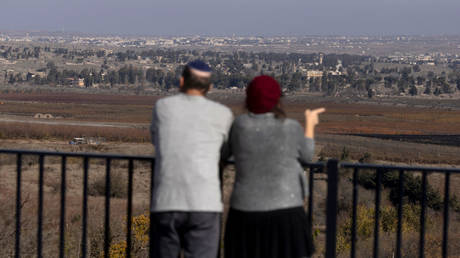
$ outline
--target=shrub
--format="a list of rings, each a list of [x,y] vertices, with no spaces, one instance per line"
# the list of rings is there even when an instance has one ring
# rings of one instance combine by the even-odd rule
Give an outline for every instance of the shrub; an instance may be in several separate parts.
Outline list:
[[[365,152],[364,154],[359,160],[360,163],[372,163],[373,161],[371,153]]]
[[[343,147],[342,152],[340,156],[340,160],[342,161],[346,161],[350,159],[350,154],[349,150],[345,147]]]
[[[406,173],[404,175],[404,191],[402,195],[407,198],[411,204],[421,203],[422,197],[422,181],[420,176],[416,176]],[[399,202],[399,173],[396,171],[389,171],[382,173],[381,182],[383,186],[391,189],[389,199],[396,206]],[[435,210],[441,209],[443,202],[439,192],[433,189],[431,185],[427,183],[426,188],[427,206]],[[359,184],[368,189],[376,189],[376,171],[366,171],[362,170],[359,174],[357,179]]]
[[[112,172],[110,176],[111,176],[110,191],[110,196],[117,198],[127,198],[127,186],[126,181],[122,174],[118,172]],[[105,196],[106,186],[106,175],[101,175],[96,178],[96,180],[90,184],[88,191],[89,195],[94,196]]]
[[[126,257],[126,253],[127,245],[126,241],[122,241],[111,245],[109,251],[109,257],[112,258],[122,258]],[[103,251],[100,257],[104,257],[104,253]]]
[[[132,232],[134,233],[135,239],[137,242],[141,244],[141,246],[145,246],[148,244],[149,238],[148,234],[150,226],[150,222],[149,217],[143,214],[132,218]]]
[[[69,140],[77,136],[85,135],[89,137],[100,137],[104,138],[108,141],[137,142],[150,142],[150,135],[147,129],[135,128],[123,128],[109,127],[100,128],[102,127],[80,126],[60,125],[38,124],[17,123],[13,122],[7,122],[0,124],[0,129],[1,133],[0,136],[1,139],[21,139],[21,138],[42,140],[43,139],[60,139]]]
[[[326,161],[326,154],[321,150],[319,154],[318,155],[318,161],[321,162]]]
[[[361,205],[357,207],[356,232],[357,240],[365,240],[373,236],[375,223],[375,212],[374,208],[371,208]],[[416,232],[420,230],[419,220],[421,211],[420,207],[412,205],[403,205],[402,230],[403,233]],[[379,230],[382,232],[396,232],[398,220],[397,215],[397,210],[393,207],[387,206],[380,209],[380,213]],[[337,237],[337,252],[340,253],[351,248],[352,227],[351,212],[349,215],[350,219],[340,226],[339,227]],[[426,222],[429,227],[432,223],[430,218],[427,218]]]
[[[134,254],[133,258],[134,257],[138,257],[142,256],[142,252],[146,250],[148,245],[149,239],[149,235],[148,237],[150,226],[149,216],[142,214],[138,216],[132,217],[132,232],[134,236],[132,250]],[[113,244],[111,244],[109,251],[109,257],[114,258],[122,258],[126,257],[127,242],[124,240]],[[100,257],[104,257],[104,252],[100,252]]]

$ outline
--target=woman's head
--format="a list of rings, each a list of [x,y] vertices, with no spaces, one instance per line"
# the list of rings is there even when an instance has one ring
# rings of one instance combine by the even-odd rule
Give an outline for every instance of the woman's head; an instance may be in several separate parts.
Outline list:
[[[246,91],[246,107],[251,113],[260,114],[269,112],[273,112],[280,116],[284,116],[284,112],[280,109],[280,99],[282,95],[281,88],[277,81],[273,78],[265,75],[261,75],[254,78],[249,84]]]

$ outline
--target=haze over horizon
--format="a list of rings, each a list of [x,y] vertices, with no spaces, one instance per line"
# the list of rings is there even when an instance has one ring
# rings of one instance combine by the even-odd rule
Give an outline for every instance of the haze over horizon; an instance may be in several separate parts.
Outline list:
[[[460,21],[460,1],[456,0],[331,0],[313,1],[291,0],[278,1],[270,0],[255,0],[248,2],[241,0],[228,1],[214,0],[198,0],[194,1],[178,0],[161,0],[153,2],[148,0],[134,0],[130,1],[114,0],[70,0],[66,1],[50,0],[6,0],[2,5],[3,14],[0,18],[0,31],[64,31],[100,34],[143,35],[159,35],[163,36],[188,35],[228,36],[233,34],[242,36],[309,35],[459,35],[458,25]]]

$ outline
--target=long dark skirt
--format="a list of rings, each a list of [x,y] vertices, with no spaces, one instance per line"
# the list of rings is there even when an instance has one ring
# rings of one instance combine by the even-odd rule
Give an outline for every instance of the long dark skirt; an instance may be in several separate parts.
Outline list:
[[[307,219],[306,213],[303,207],[296,207],[265,212],[247,212],[234,209],[230,209],[226,225],[225,237],[224,242],[225,258],[300,258],[309,257],[314,251],[311,228]]]

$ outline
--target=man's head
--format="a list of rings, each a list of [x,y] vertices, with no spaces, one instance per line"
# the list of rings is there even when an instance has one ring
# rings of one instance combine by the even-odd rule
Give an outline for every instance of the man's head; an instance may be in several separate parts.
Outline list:
[[[196,60],[187,64],[185,67],[180,80],[180,88],[181,92],[188,93],[196,93],[204,95],[208,92],[211,86],[211,68],[207,64],[200,60]]]

